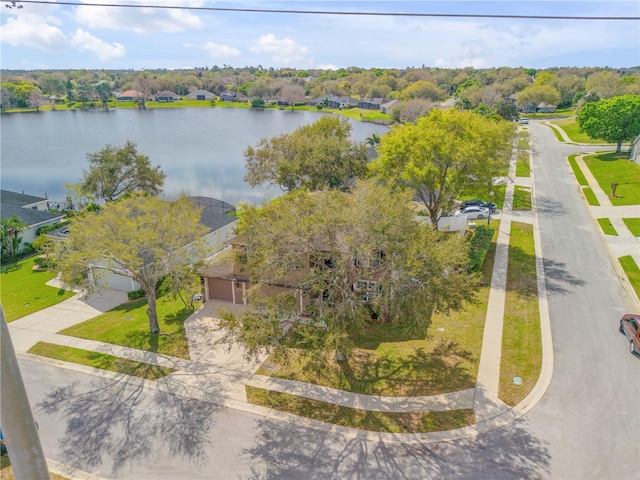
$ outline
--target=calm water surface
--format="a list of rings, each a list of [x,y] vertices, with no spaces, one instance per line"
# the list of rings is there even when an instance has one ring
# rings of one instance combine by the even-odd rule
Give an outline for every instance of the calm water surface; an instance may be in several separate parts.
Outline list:
[[[65,182],[74,183],[81,181],[82,170],[88,167],[86,155],[100,150],[107,145],[122,146],[128,140],[136,142],[139,153],[147,155],[153,165],[160,165],[166,176],[164,194],[171,196],[184,192],[189,194],[214,197],[235,204],[241,201],[257,203],[281,193],[277,188],[251,189],[243,180],[245,173],[243,153],[248,146],[255,146],[261,138],[269,138],[282,133],[289,133],[301,126],[316,121],[321,113],[298,111],[203,108],[199,109],[152,109],[148,110],[114,109],[107,111],[70,111],[6,114],[0,116],[0,152],[1,170],[0,185],[5,189],[62,201],[66,195]],[[375,133],[381,137],[388,129],[383,126],[353,121],[352,139],[360,141]]]

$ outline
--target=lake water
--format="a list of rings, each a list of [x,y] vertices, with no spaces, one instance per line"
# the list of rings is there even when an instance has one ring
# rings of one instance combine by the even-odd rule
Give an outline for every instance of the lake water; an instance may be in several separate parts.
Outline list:
[[[0,183],[3,189],[39,196],[46,196],[56,201],[63,201],[66,195],[65,182],[76,183],[82,179],[82,170],[88,167],[87,154],[99,151],[107,145],[122,146],[128,140],[135,142],[139,153],[147,155],[153,165],[160,165],[166,176],[163,194],[173,196],[183,192],[193,195],[209,196],[235,204],[241,201],[255,204],[281,193],[277,188],[252,189],[244,181],[245,170],[243,153],[248,146],[254,146],[262,139],[293,131],[300,126],[315,122],[321,113],[306,111],[205,108],[143,109],[112,109],[108,111],[51,111],[0,115],[0,150],[1,174]],[[352,139],[362,141],[373,133],[382,136],[388,127],[373,124],[352,121]]]

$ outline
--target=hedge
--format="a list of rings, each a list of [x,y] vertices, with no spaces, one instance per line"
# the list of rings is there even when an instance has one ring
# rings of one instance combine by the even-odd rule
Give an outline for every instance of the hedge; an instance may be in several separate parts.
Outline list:
[[[481,269],[485,258],[490,248],[494,232],[494,228],[488,225],[481,225],[476,228],[470,241],[469,250],[469,257],[470,261],[469,270],[475,272]]]

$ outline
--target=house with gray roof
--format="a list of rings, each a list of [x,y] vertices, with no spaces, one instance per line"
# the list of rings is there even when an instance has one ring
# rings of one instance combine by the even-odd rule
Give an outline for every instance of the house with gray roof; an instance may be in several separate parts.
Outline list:
[[[48,212],[48,199],[6,190],[0,190],[0,219],[6,219],[16,216],[26,223],[28,226],[22,233],[22,247],[26,243],[33,243],[37,235],[38,229],[46,225],[53,225],[60,222],[65,216],[61,214]]]
[[[164,90],[164,91],[156,93],[155,98],[156,101],[165,103],[168,102],[174,102],[180,100],[181,97],[177,95],[177,94],[173,92],[168,90]]]
[[[195,205],[202,208],[200,223],[208,228],[204,238],[204,246],[206,253],[206,258],[191,259],[195,262],[208,259],[225,248],[226,244],[235,234],[238,219],[235,215],[235,207],[231,204],[215,198],[199,196],[189,197],[194,201]],[[90,270],[95,284],[113,289],[125,291],[132,291],[140,288],[139,284],[133,280],[128,272],[115,270],[107,264],[106,260],[97,260],[90,265]],[[52,232],[51,236],[58,239],[64,239],[69,233],[63,229],[61,232]]]
[[[208,91],[200,89],[191,92],[185,96],[185,99],[190,100],[200,100],[202,101],[215,99],[215,95],[212,93]]]

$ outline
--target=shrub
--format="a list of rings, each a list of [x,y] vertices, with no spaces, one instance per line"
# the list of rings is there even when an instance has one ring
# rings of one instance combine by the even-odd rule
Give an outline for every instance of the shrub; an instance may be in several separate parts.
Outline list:
[[[469,249],[469,257],[470,261],[469,270],[473,272],[479,271],[482,267],[485,258],[490,248],[494,232],[494,228],[488,225],[480,225],[475,230],[470,242]]]
[[[127,293],[129,301],[130,300],[134,300],[142,298],[143,298],[147,295],[143,289],[137,289],[139,290],[134,290]]]

